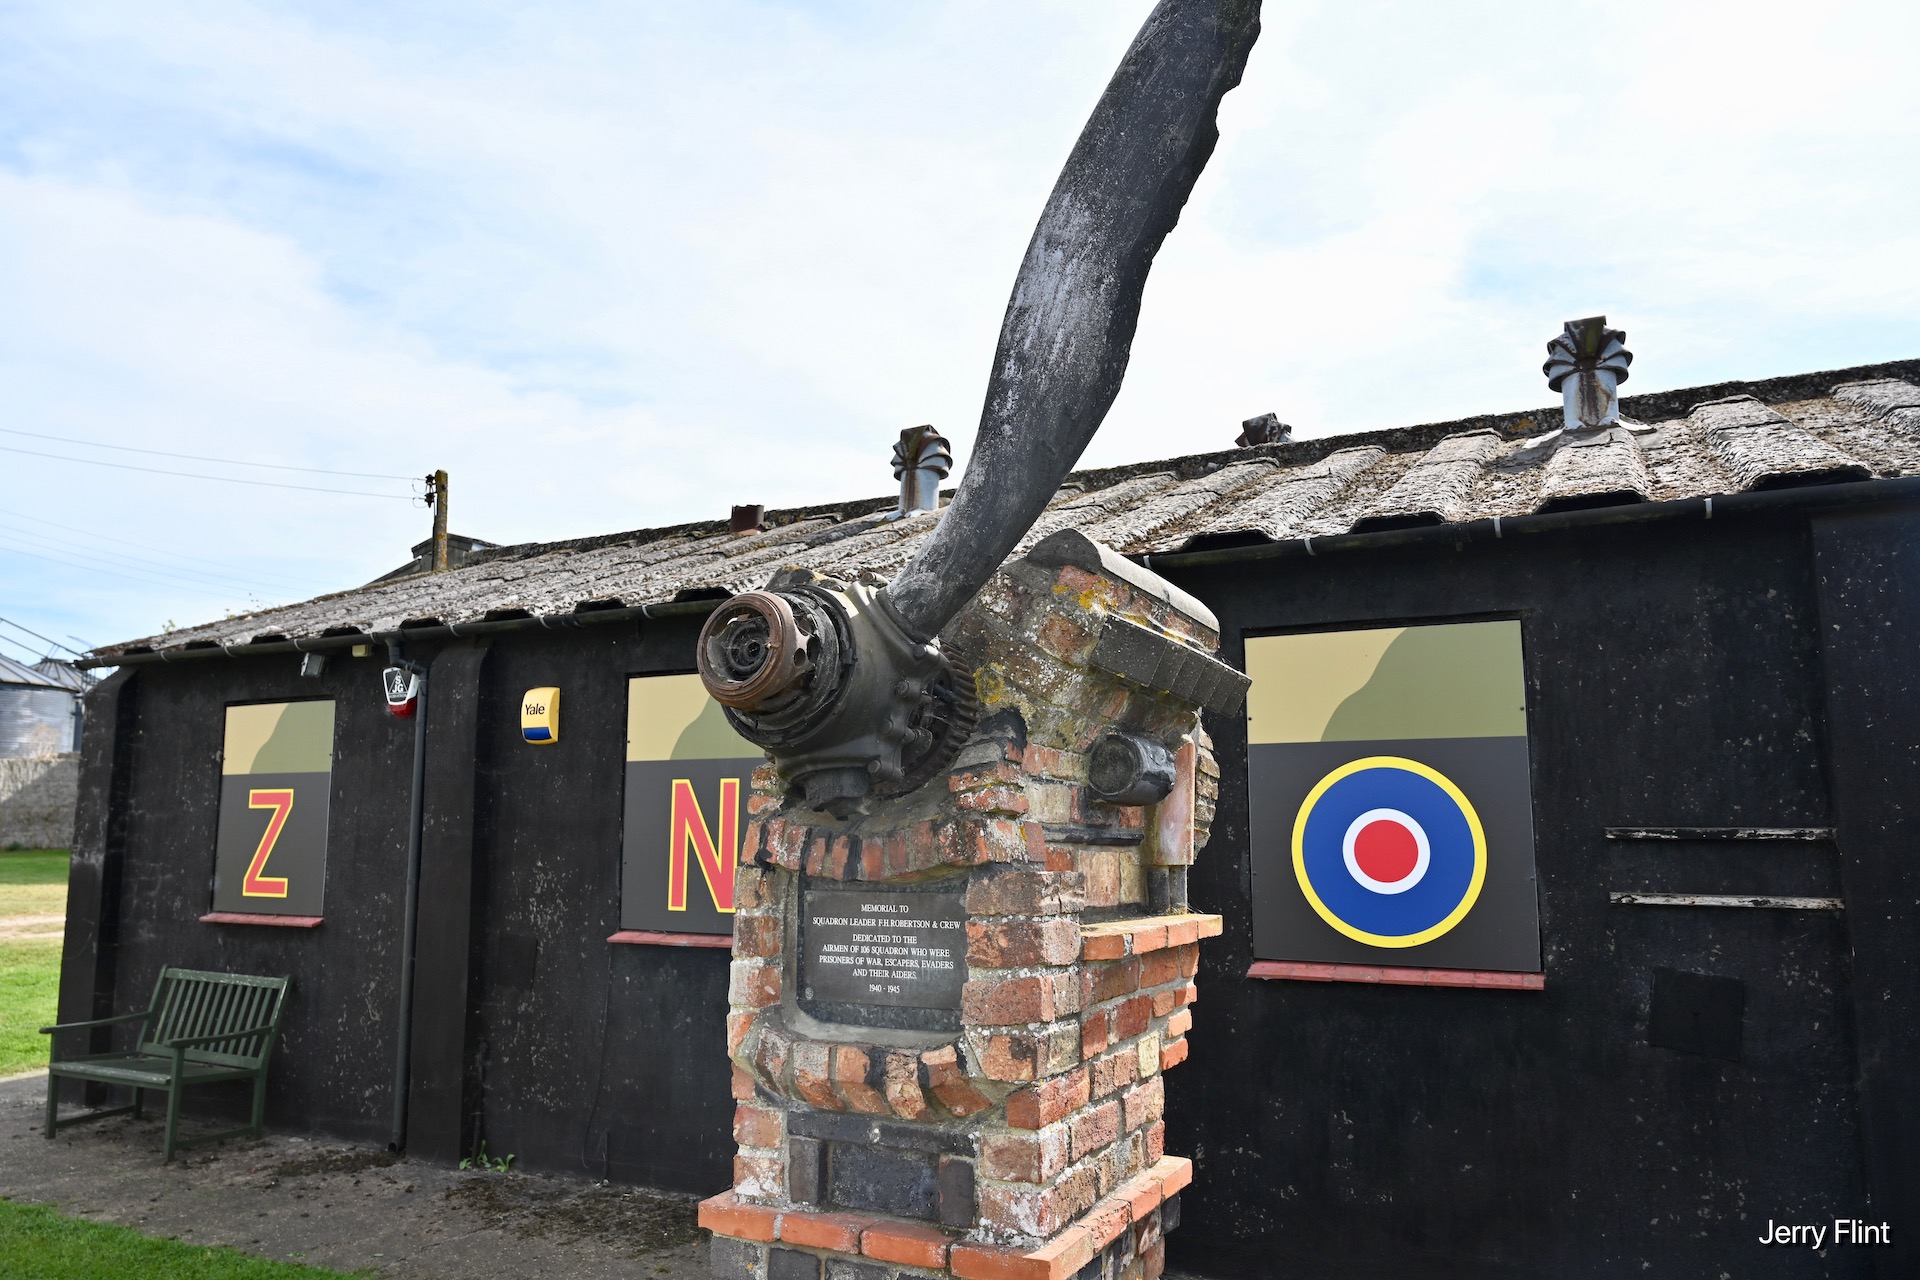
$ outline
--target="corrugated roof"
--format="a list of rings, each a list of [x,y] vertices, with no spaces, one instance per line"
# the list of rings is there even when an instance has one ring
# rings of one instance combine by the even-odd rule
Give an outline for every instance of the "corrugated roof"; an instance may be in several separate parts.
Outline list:
[[[69,684],[64,678],[0,655],[0,684],[77,691],[84,687],[84,683]],[[76,670],[67,668],[77,683],[85,681]]]
[[[1558,407],[1449,423],[1237,449],[1070,475],[1020,548],[1069,524],[1126,554],[1161,553],[1226,542],[1296,539],[1614,504],[1703,497],[1789,486],[1920,474],[1920,360],[1886,365],[1624,398],[1620,427],[1577,437],[1560,432]],[[426,619],[455,624],[491,618],[559,615],[590,607],[630,606],[757,588],[782,566],[802,565],[826,572],[888,574],[906,562],[936,521],[932,515],[892,521],[893,497],[770,513],[762,532],[733,536],[722,521],[488,550],[456,570],[384,581],[308,601],[103,648],[102,654],[379,631]]]

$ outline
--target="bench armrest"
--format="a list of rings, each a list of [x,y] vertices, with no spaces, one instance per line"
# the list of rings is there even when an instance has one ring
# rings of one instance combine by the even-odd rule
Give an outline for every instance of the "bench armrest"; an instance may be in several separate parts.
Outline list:
[[[275,1030],[275,1024],[268,1023],[231,1031],[192,1037],[175,1038],[163,1042],[163,1047],[176,1051],[209,1044],[239,1039]]]
[[[151,1018],[151,1010],[105,1018],[46,1026],[39,1029],[39,1034],[49,1034],[69,1030],[118,1024]]]

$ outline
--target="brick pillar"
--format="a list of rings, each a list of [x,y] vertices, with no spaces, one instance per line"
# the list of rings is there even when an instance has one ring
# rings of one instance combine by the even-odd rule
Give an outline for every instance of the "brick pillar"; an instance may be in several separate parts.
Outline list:
[[[1164,1149],[1164,1073],[1186,1059],[1199,940],[1220,933],[1220,918],[1186,910],[1184,871],[1206,839],[1218,777],[1199,709],[1237,710],[1246,682],[1212,657],[1218,626],[1200,603],[1077,534],[1054,536],[997,575],[941,639],[973,664],[981,724],[944,777],[843,821],[802,807],[768,766],[757,772],[738,872],[729,1036],[736,1104],[734,1188],[703,1203],[700,1222],[713,1231],[713,1275],[731,1280],[866,1280],[955,1275],[970,1280],[1060,1280],[1086,1272],[1114,1280],[1158,1277],[1191,1162]],[[1117,731],[1171,759],[1171,790],[1141,803],[1110,802],[1096,793],[1088,770],[1097,747]]]

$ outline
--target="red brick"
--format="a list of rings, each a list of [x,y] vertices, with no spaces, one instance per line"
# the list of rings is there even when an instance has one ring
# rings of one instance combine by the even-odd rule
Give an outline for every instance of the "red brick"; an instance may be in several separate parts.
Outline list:
[[[1140,980],[1141,987],[1155,987],[1180,979],[1180,958],[1178,950],[1157,950],[1142,958]]]
[[[785,1189],[785,1162],[776,1154],[742,1152],[735,1154],[733,1165],[735,1193],[744,1200],[756,1198],[762,1200],[783,1198]]]
[[[789,1210],[783,1213],[779,1225],[779,1234],[782,1241],[800,1246],[855,1254],[859,1252],[862,1233],[876,1222],[874,1218],[862,1215]]]
[[[1008,1096],[1006,1105],[1007,1123],[1017,1129],[1037,1130],[1062,1118],[1086,1104],[1089,1099],[1090,1074],[1084,1066],[1047,1080],[1033,1087],[1020,1090]]]
[[[1131,1085],[1137,1078],[1137,1055],[1130,1046],[1112,1052],[1096,1060],[1091,1065],[1090,1076],[1090,1093],[1093,1098],[1100,1098]]]
[[[1110,1042],[1108,1012],[1103,1009],[1086,1016],[1082,1024],[1082,1057],[1091,1059],[1105,1049]]]
[[[1189,1041],[1183,1036],[1170,1041],[1163,1046],[1160,1053],[1160,1066],[1163,1071],[1186,1060],[1189,1053]]]
[[[1142,1130],[1145,1139],[1144,1153],[1147,1164],[1157,1163],[1165,1154],[1165,1121],[1157,1121]]]
[[[1077,874],[1074,854],[1070,848],[1058,846],[1046,846],[1044,862],[1048,872],[1070,873]]]
[[[1053,983],[1045,977],[1019,977],[976,979],[965,983],[962,995],[962,1014],[968,1023],[976,1025],[1005,1026],[1051,1021],[1055,1015]]]
[[[1123,958],[1126,954],[1126,935],[1118,933],[1105,933],[1085,937],[1082,942],[1081,953],[1083,959],[1087,961],[1109,961]]]
[[[865,1256],[884,1262],[934,1269],[946,1267],[951,1241],[947,1235],[932,1227],[893,1221],[877,1221],[863,1231],[860,1250]]]
[[[1198,943],[1172,950],[1180,957],[1180,976],[1184,978],[1193,978],[1197,971],[1199,952]]]
[[[1086,967],[1084,975],[1085,988],[1084,1005],[1091,1006],[1129,994],[1139,989],[1139,962],[1136,958],[1122,961],[1090,965]]]
[[[1153,994],[1151,998],[1151,1005],[1153,1016],[1158,1017],[1165,1017],[1171,1015],[1177,1007],[1177,998],[1175,992],[1171,989],[1164,989]]]
[[[752,1100],[756,1095],[756,1087],[752,1075],[744,1070],[736,1064],[731,1064],[731,1096],[737,1101]]]
[[[949,1264],[952,1274],[960,1280],[1067,1280],[1094,1258],[1096,1252],[1087,1233],[1073,1227],[1037,1250],[1029,1251],[963,1242],[953,1245]]]
[[[945,829],[952,834],[951,844],[943,838],[941,855],[936,865],[964,860],[973,865],[1016,863],[1025,862],[1028,852],[1028,843],[1023,823],[1004,817],[993,817],[967,824],[963,835],[959,828],[950,826]]]
[[[1092,1206],[1097,1197],[1097,1187],[1092,1171],[1083,1167],[1074,1169],[1051,1186],[1038,1187],[1015,1183],[984,1182],[979,1185],[977,1210],[981,1224],[989,1230],[1045,1239],[1052,1236]]]
[[[729,1003],[736,1007],[760,1008],[778,1004],[781,998],[781,970],[778,964],[756,959],[740,959],[732,962],[730,976]]]
[[[1198,930],[1197,937],[1201,939],[1222,936],[1224,924],[1223,917],[1217,914],[1206,914],[1198,917],[1196,922]]]
[[[833,1090],[831,1080],[830,1046],[815,1042],[803,1041],[796,1044],[792,1057],[792,1072],[794,1089],[810,1106],[825,1110],[840,1110],[844,1106]]]
[[[1154,1171],[1161,1179],[1163,1198],[1171,1198],[1192,1183],[1193,1171],[1192,1160],[1183,1157],[1169,1156],[1164,1158],[1155,1166]]]
[[[981,1177],[993,1180],[1045,1184],[1070,1162],[1070,1139],[1067,1125],[1057,1123],[1034,1131],[1006,1130],[986,1130],[979,1138],[978,1172]]]
[[[732,1192],[725,1192],[702,1201],[698,1210],[698,1225],[717,1234],[739,1239],[769,1242],[776,1240],[779,1216],[774,1210],[740,1201]]]
[[[1197,988],[1195,984],[1189,981],[1174,989],[1175,1002],[1178,1007],[1185,1007],[1197,1000]]]
[[[1026,792],[1018,786],[997,785],[962,792],[954,798],[955,808],[970,812],[984,812],[1006,814],[1019,814],[1027,812],[1029,804]]]
[[[1163,923],[1154,925],[1140,925],[1129,931],[1129,949],[1133,955],[1142,955],[1158,951],[1166,945],[1167,928]]]
[[[1088,1232],[1096,1252],[1115,1240],[1131,1226],[1131,1217],[1128,1204],[1125,1200],[1116,1197],[1103,1200],[1092,1209],[1077,1225]]]
[[[1123,1097],[1124,1109],[1123,1128],[1128,1132],[1162,1120],[1164,1108],[1164,1088],[1162,1078],[1155,1077],[1128,1091]]]
[[[1165,1270],[1165,1240],[1158,1240],[1141,1254],[1142,1280],[1161,1280]]]
[[[972,1085],[960,1065],[956,1048],[950,1045],[923,1053],[921,1057],[922,1068],[935,1095],[948,1110],[962,1119],[989,1109],[994,1103]]]
[[[755,1048],[753,1065],[760,1079],[778,1092],[784,1085],[789,1057],[793,1044],[792,1038],[774,1025],[762,1029]]]
[[[1160,1178],[1150,1173],[1144,1173],[1128,1179],[1116,1189],[1115,1197],[1126,1201],[1132,1222],[1143,1223],[1163,1202]]]
[[[1168,925],[1167,946],[1178,947],[1196,943],[1199,936],[1200,924],[1198,920],[1191,918]]]
[[[777,894],[772,875],[764,870],[742,866],[735,871],[734,902],[737,911],[750,911],[765,910],[777,906]]]
[[[727,1017],[728,1039],[728,1054],[730,1058],[738,1056],[749,1033],[753,1029],[755,1018],[751,1012],[731,1012]]]
[[[844,834],[832,836],[824,872],[831,879],[845,879],[850,861],[857,867],[858,863],[854,855],[852,838]]]
[[[733,1138],[741,1147],[762,1148],[774,1148],[780,1145],[783,1135],[782,1115],[774,1109],[743,1102],[736,1105],[733,1124]]]
[[[882,1094],[867,1082],[870,1067],[868,1055],[857,1047],[841,1045],[833,1050],[832,1071],[834,1083],[849,1108],[867,1114],[887,1115],[891,1112]]]
[[[1136,994],[1113,1008],[1114,1041],[1123,1041],[1143,1034],[1149,1026],[1153,1011],[1153,1002],[1150,996]]]
[[[1190,1009],[1182,1009],[1170,1014],[1166,1027],[1166,1035],[1171,1038],[1185,1035],[1191,1028],[1193,1021],[1193,1017]]]
[[[991,786],[996,783],[1018,785],[1022,780],[1022,770],[1018,765],[1002,760],[991,764],[971,766],[948,775],[947,782],[950,792],[958,793]]]
[[[908,1120],[917,1120],[925,1117],[929,1108],[919,1082],[919,1061],[917,1056],[908,1052],[888,1052],[884,1061],[884,1073],[882,1087],[887,1102],[894,1114]]]
[[[1120,1133],[1121,1106],[1117,1100],[1111,1100],[1075,1116],[1068,1124],[1072,1158],[1077,1161],[1113,1143]]]
[[[981,1075],[990,1080],[1015,1083],[1034,1079],[1041,1048],[1040,1038],[1028,1033],[1016,1032],[988,1034],[980,1066]]]
[[[968,962],[977,967],[995,969],[1037,966],[1061,966],[1071,964],[1081,951],[1078,929],[1071,919],[1057,917],[1037,920],[991,921],[968,921]]]
[[[777,796],[755,793],[750,793],[746,800],[748,815],[757,816],[778,807],[781,799]]]
[[[780,954],[782,939],[782,926],[778,916],[760,915],[735,915],[733,952],[736,957],[770,957]]]

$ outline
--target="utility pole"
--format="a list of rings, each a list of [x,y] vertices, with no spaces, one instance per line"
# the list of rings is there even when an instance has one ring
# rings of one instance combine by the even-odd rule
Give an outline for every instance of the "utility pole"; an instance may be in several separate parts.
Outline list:
[[[444,572],[448,567],[449,548],[448,543],[448,474],[443,468],[426,476],[426,501],[434,510],[431,572]]]

